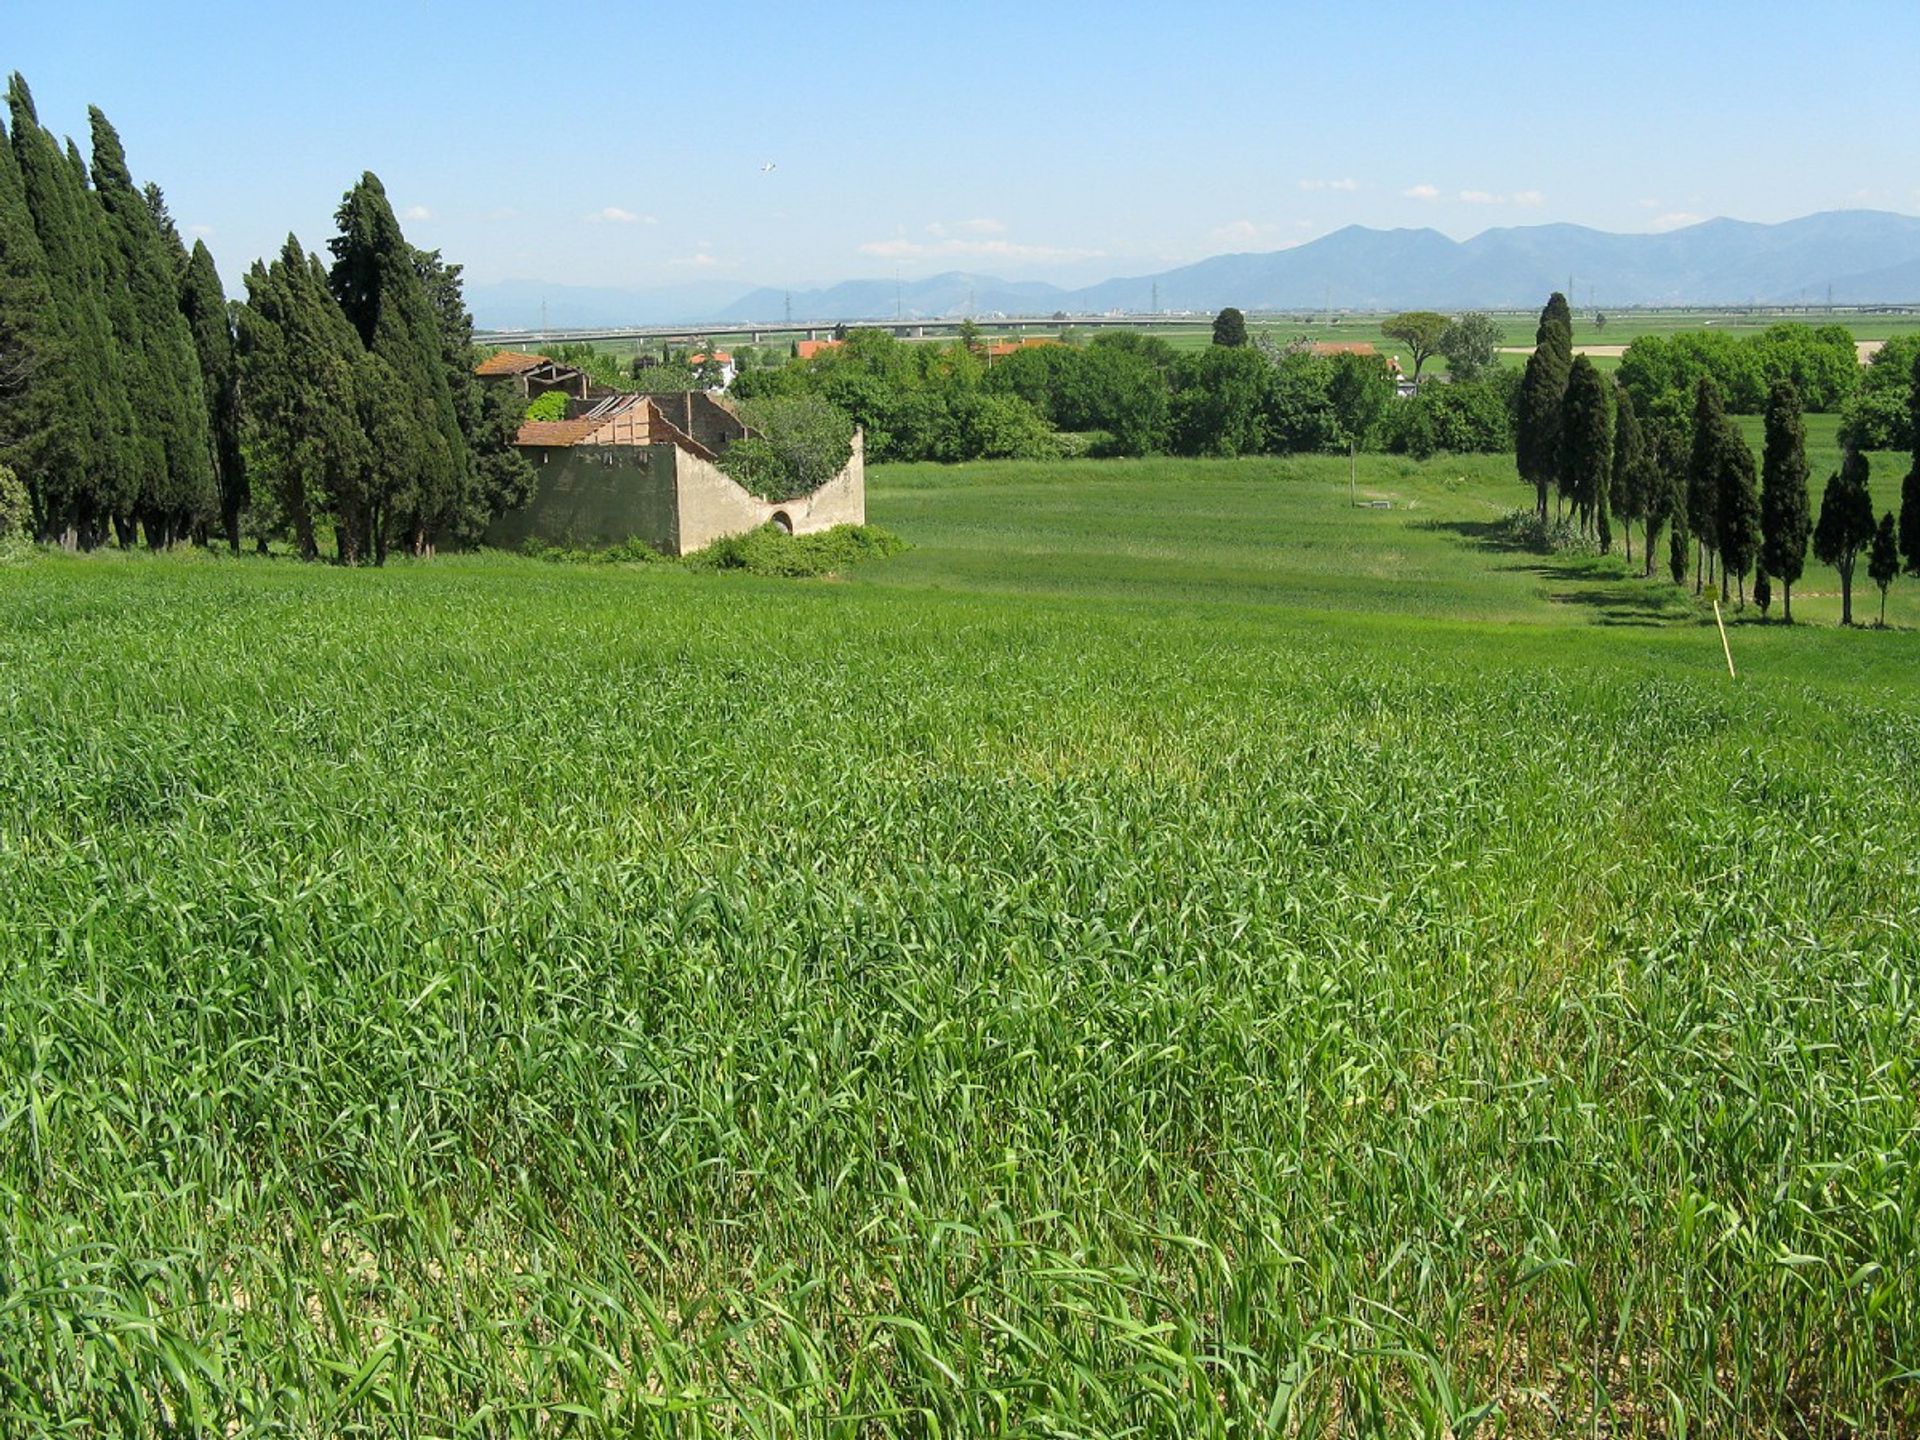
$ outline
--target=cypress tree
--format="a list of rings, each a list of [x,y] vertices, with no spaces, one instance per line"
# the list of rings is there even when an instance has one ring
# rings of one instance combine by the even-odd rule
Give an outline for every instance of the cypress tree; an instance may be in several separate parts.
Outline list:
[[[185,267],[181,284],[180,307],[190,331],[201,370],[203,392],[209,411],[212,469],[218,493],[222,530],[235,552],[240,547],[240,515],[249,502],[249,488],[242,446],[238,360],[229,309],[213,258],[203,241],[196,241]]]
[[[419,272],[415,251],[407,244],[379,179],[369,172],[345,195],[335,217],[340,233],[328,243],[335,259],[329,278],[333,294],[367,350],[381,357],[404,390],[413,421],[432,434],[413,448],[425,467],[407,498],[403,524],[407,546],[415,554],[431,552],[437,533],[454,522],[470,496],[472,471],[435,311]]]
[[[1671,521],[1684,531],[1684,479],[1686,452],[1677,422],[1668,417],[1655,417],[1644,432],[1645,454],[1642,512],[1645,553],[1644,577],[1654,576],[1656,561],[1655,547],[1661,530]]]
[[[1543,309],[1536,334],[1536,346],[1527,363],[1518,397],[1516,420],[1516,465],[1523,480],[1535,485],[1537,512],[1542,521],[1546,518],[1548,488],[1559,472],[1561,411],[1572,364],[1571,314],[1564,296],[1555,291]]]
[[[1844,453],[1840,470],[1828,478],[1813,539],[1815,557],[1836,569],[1843,586],[1843,625],[1851,625],[1851,585],[1858,554],[1873,541],[1875,528],[1869,484],[1869,466],[1865,455],[1851,447]]]
[[[116,312],[116,329],[126,328],[128,390],[140,423],[136,434],[142,466],[142,511],[150,542],[161,547],[205,528],[219,512],[209,415],[200,359],[191,329],[182,311],[178,266],[147,196],[134,186],[118,135],[98,107],[90,109],[94,186],[108,219],[108,230],[117,247],[124,318]]]
[[[1562,408],[1560,472],[1562,493],[1576,505],[1584,529],[1590,529],[1598,538],[1604,551],[1610,544],[1610,529],[1605,506],[1611,475],[1615,422],[1611,407],[1610,386],[1588,357],[1582,355],[1572,360]]]
[[[316,515],[331,512],[342,560],[357,560],[367,526],[364,502],[368,457],[358,389],[364,350],[330,293],[324,269],[291,235],[271,267],[257,262],[247,276],[248,301],[238,310],[241,377],[247,397],[246,432],[259,471],[255,499],[264,502],[255,526],[263,541],[271,533],[289,532],[304,558],[317,556]]]
[[[1910,409],[1914,423],[1914,443],[1913,462],[1903,482],[1898,527],[1898,542],[1909,572],[1920,576],[1920,355],[1916,355],[1910,390]]]
[[[1784,620],[1791,624],[1792,587],[1802,574],[1811,531],[1810,502],[1803,419],[1799,394],[1792,382],[1780,379],[1771,386],[1766,412],[1761,505],[1762,544],[1761,563],[1766,575],[1781,582]]]
[[[1686,502],[1687,523],[1697,545],[1696,593],[1700,593],[1707,575],[1708,558],[1718,550],[1715,526],[1718,510],[1721,460],[1718,452],[1727,432],[1720,390],[1713,380],[1703,376],[1697,381],[1693,419],[1693,432],[1687,475]]]
[[[1729,574],[1738,578],[1740,604],[1745,604],[1745,577],[1754,562],[1761,541],[1762,519],[1753,453],[1744,439],[1728,422],[1717,450],[1719,466],[1716,489],[1715,531],[1721,562],[1721,600],[1726,601]]]
[[[129,445],[134,425],[103,295],[108,280],[98,245],[101,211],[87,190],[77,153],[63,154],[57,142],[40,124],[24,78],[15,73],[8,86],[11,141],[30,215],[45,259],[49,294],[48,317],[56,354],[55,406],[58,417],[41,460],[47,492],[60,497],[59,513],[49,517],[49,529],[68,532],[84,547],[99,543],[112,519],[130,512],[137,480]]]
[[[1645,516],[1649,486],[1649,458],[1647,444],[1630,394],[1622,387],[1616,386],[1614,392],[1615,431],[1608,501],[1611,512],[1620,519],[1627,563],[1632,564],[1631,523]]]
[[[51,297],[45,257],[36,234],[11,141],[0,126],[0,464],[21,476],[28,491],[34,532],[45,537],[55,529],[55,518],[68,510],[67,499],[58,489],[50,490],[47,457],[57,438],[62,359],[52,325]]]
[[[1895,515],[1890,510],[1883,517],[1874,535],[1869,556],[1869,576],[1880,590],[1880,606],[1879,627],[1885,629],[1885,608],[1888,588],[1899,573],[1900,561],[1897,544]]]

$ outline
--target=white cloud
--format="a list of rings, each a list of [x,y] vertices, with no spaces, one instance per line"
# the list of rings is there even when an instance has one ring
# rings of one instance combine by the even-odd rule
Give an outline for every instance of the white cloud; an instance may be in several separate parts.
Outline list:
[[[1493,204],[1504,203],[1505,197],[1482,190],[1464,190],[1459,193],[1459,198],[1462,202],[1476,204]]]
[[[433,213],[430,208],[424,205],[416,204],[406,208],[402,214],[402,218],[409,221],[426,221],[433,219]]]
[[[703,251],[689,257],[672,261],[674,265],[703,269],[719,267],[722,263],[709,253]]]
[[[1660,215],[1650,222],[1652,230],[1666,231],[1700,223],[1706,218],[1699,214],[1683,211],[1675,211]]]
[[[1312,178],[1302,179],[1297,182],[1298,188],[1304,191],[1318,191],[1355,192],[1360,188],[1358,181],[1350,177],[1334,179],[1324,179]]]
[[[641,215],[616,206],[609,206],[587,217],[590,223],[645,224],[651,225],[657,223],[654,217]]]
[[[1428,201],[1437,199],[1440,193],[1436,186],[1426,183],[1421,183],[1408,188],[1402,192],[1404,197]]]
[[[1256,238],[1260,231],[1260,227],[1249,219],[1240,219],[1215,228],[1209,232],[1210,238],[1217,241],[1228,242],[1248,241]]]
[[[1531,208],[1538,208],[1544,204],[1545,198],[1544,193],[1536,189],[1517,191],[1511,198],[1515,205]]]
[[[195,224],[188,227],[188,232],[196,237],[205,238],[212,237],[215,232],[213,226],[202,224]]]
[[[1012,260],[1073,260],[1097,258],[1106,253],[1100,250],[1024,244],[1000,239],[971,240],[954,238],[941,239],[931,244],[898,237],[893,239],[865,242],[857,246],[857,253],[875,258],[899,260],[949,257]]]

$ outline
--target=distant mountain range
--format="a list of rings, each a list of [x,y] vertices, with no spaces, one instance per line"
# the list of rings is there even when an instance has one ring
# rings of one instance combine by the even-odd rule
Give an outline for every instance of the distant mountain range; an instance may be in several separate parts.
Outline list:
[[[1249,311],[1527,308],[1572,282],[1577,303],[1597,306],[1864,303],[1920,300],[1920,218],[1879,211],[1831,211],[1773,225],[1717,219],[1658,234],[1618,234],[1567,224],[1496,228],[1459,242],[1431,229],[1379,230],[1353,225],[1291,249],[1223,255],[1155,274],[1113,279],[1076,289],[955,272],[913,281],[851,280],[823,289],[789,291],[709,281],[654,289],[588,288],[518,280],[468,287],[468,300],[482,328],[686,323],[690,325],[793,320],[844,321],[1067,313],[1214,311],[1230,304]]]

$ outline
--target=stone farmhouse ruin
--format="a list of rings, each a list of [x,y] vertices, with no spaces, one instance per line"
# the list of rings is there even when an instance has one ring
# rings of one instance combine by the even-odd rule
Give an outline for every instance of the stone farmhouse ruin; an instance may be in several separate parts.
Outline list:
[[[558,390],[568,397],[565,419],[523,422],[515,443],[536,469],[536,490],[528,505],[500,516],[486,532],[486,544],[515,549],[531,539],[568,547],[597,548],[637,539],[668,555],[687,555],[723,538],[773,524],[793,535],[865,522],[863,435],[856,429],[848,465],[815,491],[789,501],[771,502],[754,495],[728,476],[717,463],[731,443],[753,433],[723,398],[702,392],[630,393],[594,386],[582,372],[538,355],[502,352],[479,363],[475,373],[491,383],[510,384],[529,399]]]

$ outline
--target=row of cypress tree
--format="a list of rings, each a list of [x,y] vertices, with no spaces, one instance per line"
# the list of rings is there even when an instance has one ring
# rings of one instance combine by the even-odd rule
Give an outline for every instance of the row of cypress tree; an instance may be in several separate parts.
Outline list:
[[[1761,463],[1727,414],[1719,386],[1709,377],[1698,380],[1691,416],[1638,416],[1630,393],[1608,381],[1586,357],[1572,354],[1571,315],[1564,296],[1556,292],[1544,307],[1516,403],[1516,465],[1523,479],[1534,486],[1537,519],[1547,521],[1550,492],[1557,491],[1561,511],[1604,551],[1611,549],[1613,521],[1621,521],[1626,557],[1632,561],[1632,525],[1641,524],[1645,575],[1652,576],[1660,532],[1668,532],[1668,574],[1679,585],[1692,573],[1698,594],[1718,576],[1723,602],[1734,584],[1743,605],[1750,572],[1758,602],[1767,605],[1774,581],[1782,585],[1784,617],[1791,622],[1792,585],[1802,577],[1809,549],[1842,580],[1843,624],[1852,622],[1851,591],[1856,560],[1864,553],[1883,595],[1904,557],[1909,572],[1920,575],[1920,363],[1913,378],[1915,464],[1906,479],[1898,523],[1891,512],[1874,523],[1867,456],[1850,447],[1825,488],[1818,525],[1811,519],[1804,419],[1800,396],[1791,381],[1778,380],[1769,388]]]
[[[8,83],[8,123],[0,129],[0,460],[26,480],[37,535],[74,546],[192,541],[290,538],[310,558],[328,531],[342,562],[379,561],[396,548],[425,554],[443,537],[473,538],[494,515],[529,496],[534,475],[510,445],[517,418],[510,397],[472,377],[472,329],[456,265],[408,245],[378,178],[366,173],[341,201],[329,267],[290,236],[279,257],[248,272],[246,302],[229,306],[205,242],[186,248],[157,186],[136,187],[118,134],[98,108],[90,111],[91,160],[41,126],[26,82],[16,73]]]

